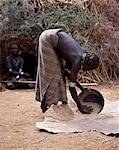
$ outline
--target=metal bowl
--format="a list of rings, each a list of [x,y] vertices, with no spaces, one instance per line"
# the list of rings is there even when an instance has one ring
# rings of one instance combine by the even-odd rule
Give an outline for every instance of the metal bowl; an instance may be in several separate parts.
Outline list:
[[[92,106],[93,110],[92,113],[100,113],[102,110],[104,106],[104,99],[102,95],[99,91],[92,89],[85,89],[79,94],[78,98],[79,96],[79,100],[82,105]]]

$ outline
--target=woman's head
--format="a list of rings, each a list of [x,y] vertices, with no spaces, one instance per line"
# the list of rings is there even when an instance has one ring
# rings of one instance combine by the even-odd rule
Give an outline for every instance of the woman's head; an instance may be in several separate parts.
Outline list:
[[[19,52],[19,46],[15,43],[16,44],[12,44],[10,47],[11,54],[14,56],[17,56]]]
[[[83,66],[83,71],[87,71],[92,70],[97,68],[99,64],[99,57],[94,53],[89,54],[87,53],[84,59]]]

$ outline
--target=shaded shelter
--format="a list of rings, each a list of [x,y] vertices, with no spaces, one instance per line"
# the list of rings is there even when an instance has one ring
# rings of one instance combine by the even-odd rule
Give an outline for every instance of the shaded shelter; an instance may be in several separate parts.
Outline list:
[[[16,44],[18,44],[20,49],[20,54],[19,54],[24,60],[24,71],[28,72],[31,76],[32,80],[35,80],[37,64],[36,60],[37,54],[37,49],[36,49],[34,40],[31,38],[23,36],[14,36],[16,37],[10,36],[12,37],[8,37],[1,41],[1,46],[0,44],[1,52],[1,66],[0,70],[1,76],[1,80],[6,80],[7,78],[7,74],[6,61],[6,57],[10,55],[10,46],[15,43]]]

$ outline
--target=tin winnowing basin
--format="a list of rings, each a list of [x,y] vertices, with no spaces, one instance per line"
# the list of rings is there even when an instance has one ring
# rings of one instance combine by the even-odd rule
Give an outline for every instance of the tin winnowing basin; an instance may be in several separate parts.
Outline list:
[[[100,113],[102,110],[104,106],[104,99],[101,93],[98,91],[94,89],[83,89],[81,93],[80,93],[78,97],[79,97],[79,100],[82,105],[92,106],[93,110],[92,113]]]

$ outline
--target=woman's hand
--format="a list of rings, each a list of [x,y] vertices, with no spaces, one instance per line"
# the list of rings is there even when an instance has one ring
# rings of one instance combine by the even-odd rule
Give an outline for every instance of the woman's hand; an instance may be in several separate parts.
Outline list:
[[[83,105],[81,106],[77,105],[79,111],[84,114],[90,114],[93,110],[92,106]]]

